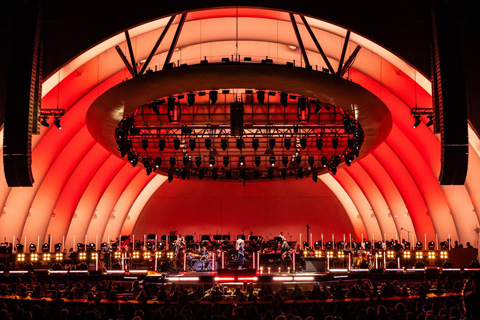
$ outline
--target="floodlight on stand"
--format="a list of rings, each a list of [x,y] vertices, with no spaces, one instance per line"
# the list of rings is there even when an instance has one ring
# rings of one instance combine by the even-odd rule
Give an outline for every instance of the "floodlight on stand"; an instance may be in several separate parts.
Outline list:
[[[187,94],[187,104],[190,108],[191,107],[195,104],[195,95],[194,93],[191,93]]]
[[[171,157],[169,161],[171,167],[174,167],[176,164],[176,159],[175,157]]]
[[[322,156],[320,160],[321,163],[323,167],[326,167],[328,163],[328,160],[326,156]]]
[[[162,161],[161,157],[156,157],[155,160],[155,167],[158,168],[161,166],[162,162]]]
[[[209,100],[210,104],[215,104],[217,100],[218,94],[218,92],[213,90],[211,91],[209,91]]]
[[[47,120],[48,120],[48,117],[41,117],[40,120],[41,118],[40,124],[43,126],[48,128],[49,126],[50,128],[50,125]]]
[[[259,139],[257,138],[252,138],[252,147],[256,152],[259,146]]]
[[[429,120],[426,124],[427,127],[430,126],[434,125],[433,124],[433,115],[427,115],[427,117]]]
[[[240,156],[239,159],[238,165],[240,166],[244,166],[245,164],[245,158],[244,156]]]
[[[414,118],[414,123],[413,128],[416,128],[421,124],[420,115],[415,115]]]
[[[212,145],[212,140],[210,138],[206,138],[204,144],[205,144],[205,148],[208,150],[210,150]]]
[[[189,162],[189,156],[187,155],[186,154],[183,158],[183,162],[184,166],[187,166]]]
[[[61,118],[59,117],[55,117],[54,120],[54,125],[60,130],[62,129],[60,121]]]
[[[257,102],[258,100],[259,104],[264,104],[265,100],[265,91],[260,90],[256,92],[257,98]]]
[[[190,150],[193,151],[194,151],[194,150],[196,147],[196,139],[190,139],[189,144]]]
[[[228,156],[224,156],[223,159],[223,163],[226,168],[229,164],[229,158]]]
[[[332,146],[334,150],[335,148],[335,151],[338,147],[339,143],[339,139],[337,137],[333,137],[335,138],[332,138]]]
[[[215,165],[215,158],[212,154],[209,158],[209,166],[212,167]]]
[[[276,143],[276,139],[274,138],[270,138],[269,141],[269,145],[270,149],[274,149]]]
[[[202,157],[200,156],[196,156],[195,163],[198,168],[201,166],[202,162]]]
[[[261,157],[259,156],[255,156],[254,162],[257,167],[259,167],[261,163]]]
[[[275,166],[276,160],[275,156],[273,155],[271,157],[270,155],[269,163],[272,165],[270,166]]]
[[[291,138],[285,138],[284,141],[284,146],[286,150],[290,150],[291,146]]]
[[[143,150],[147,150],[148,146],[148,139],[142,139],[141,144]]]
[[[160,151],[163,151],[165,149],[166,143],[164,139],[160,139],[158,142],[158,147]]]
[[[315,161],[313,156],[309,156],[308,159],[308,164],[311,166],[309,167],[313,167]]]
[[[305,138],[301,138],[300,141],[300,145],[302,149],[306,149],[307,145],[307,139]]]
[[[282,164],[286,167],[288,164],[288,156],[282,156]]]
[[[280,92],[280,100],[281,104],[285,107],[287,107],[288,103],[288,94],[286,92],[282,92],[281,94]]]
[[[224,152],[228,147],[228,139],[224,138],[222,138],[221,141],[221,147]]]
[[[180,146],[180,140],[179,138],[175,138],[173,142],[173,145],[175,150],[179,150]]]
[[[237,149],[242,150],[244,146],[244,142],[243,138],[237,138],[236,141],[236,145]]]
[[[321,138],[317,138],[316,141],[316,146],[318,150],[322,150],[323,146],[323,139]]]

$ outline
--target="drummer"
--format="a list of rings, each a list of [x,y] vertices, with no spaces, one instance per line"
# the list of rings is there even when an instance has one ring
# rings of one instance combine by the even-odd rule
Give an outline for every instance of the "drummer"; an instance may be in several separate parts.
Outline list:
[[[200,256],[202,260],[207,259],[208,259],[209,252],[208,254],[208,252],[206,246],[203,246],[200,252]]]

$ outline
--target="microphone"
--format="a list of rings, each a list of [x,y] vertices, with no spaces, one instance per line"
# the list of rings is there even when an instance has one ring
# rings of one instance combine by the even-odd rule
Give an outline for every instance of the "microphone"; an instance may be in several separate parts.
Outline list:
[[[403,227],[401,227],[401,230],[403,230]]]

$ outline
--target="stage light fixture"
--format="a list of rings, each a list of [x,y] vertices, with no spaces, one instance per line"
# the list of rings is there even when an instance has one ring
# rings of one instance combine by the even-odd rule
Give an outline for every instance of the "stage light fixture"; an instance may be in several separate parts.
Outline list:
[[[284,146],[287,151],[290,150],[291,146],[291,138],[285,138],[284,141]]]
[[[285,181],[287,174],[286,169],[282,169],[281,172],[281,176]]]
[[[171,97],[167,98],[167,105],[169,110],[174,110],[175,108],[176,99],[174,97]]]
[[[317,114],[318,115],[321,111],[321,107],[322,109],[320,102],[316,101],[315,104],[316,108],[315,106],[315,112],[314,110],[315,114]]]
[[[83,243],[77,243],[77,251],[80,251],[85,250],[85,244]]]
[[[240,166],[244,166],[245,164],[245,158],[244,156],[240,156],[239,159],[238,165]]]
[[[316,171],[312,172],[312,179],[316,184],[318,180],[318,177]]]
[[[259,139],[257,138],[252,138],[252,147],[256,152],[259,146]]]
[[[215,165],[215,157],[211,155],[209,158],[209,166],[212,167]]]
[[[295,161],[297,165],[300,165],[302,160],[300,155],[298,155],[295,157]]]
[[[175,150],[179,150],[180,146],[180,140],[179,138],[175,138],[173,142],[173,145]]]
[[[44,243],[42,246],[42,252],[44,253],[49,251],[50,249],[50,245],[48,243]]]
[[[434,241],[430,241],[428,244],[428,249],[430,250],[434,250],[435,248],[435,243]]]
[[[190,160],[188,155],[185,155],[183,158],[183,162],[184,166],[187,166],[189,162],[189,160]]]
[[[61,251],[62,243],[58,243],[54,245],[54,250],[55,252],[59,252]]]
[[[176,159],[175,157],[171,157],[169,161],[171,167],[174,167],[176,164]]]
[[[165,149],[166,143],[164,139],[160,139],[158,142],[158,147],[160,151],[163,151]]]
[[[160,157],[156,157],[155,160],[155,167],[158,168],[160,167],[162,163],[162,159]]]
[[[237,149],[242,150],[244,147],[245,146],[243,138],[237,138],[236,141],[236,145]]]
[[[257,167],[259,167],[261,163],[261,157],[259,156],[255,156],[254,162]]]
[[[316,141],[316,146],[318,150],[322,150],[323,146],[323,139],[321,138],[317,138]]]
[[[128,155],[128,159],[134,168],[138,163],[138,155],[136,154],[129,153]]]
[[[215,104],[217,100],[218,94],[218,92],[213,90],[211,91],[209,91],[209,100],[210,104]]]
[[[180,172],[180,176],[182,180],[185,180],[187,178],[188,174],[188,172],[186,168],[182,168],[182,170]]]
[[[273,155],[271,157],[270,155],[269,163],[272,165],[270,166],[275,166],[276,160],[275,156]]]
[[[205,148],[208,150],[210,150],[212,146],[212,140],[210,138],[206,138],[204,144],[205,144]]]
[[[274,149],[276,143],[276,139],[274,138],[270,138],[269,141],[269,145],[270,149]]]
[[[63,253],[58,253],[58,251],[55,255],[55,260],[58,261],[62,261],[63,259]]]
[[[416,250],[421,250],[423,246],[422,242],[418,241],[417,240],[415,247]]]
[[[309,167],[313,167],[315,160],[314,161],[314,156],[309,156],[308,159],[308,164],[311,166]]]
[[[195,151],[194,150],[196,147],[196,139],[190,139],[189,143],[189,147],[191,151]]]
[[[228,147],[228,139],[226,138],[222,138],[221,141],[221,147],[223,151],[227,151],[226,150]]]
[[[329,171],[334,175],[336,175],[337,171],[337,167],[335,166],[333,166],[329,168]]]
[[[48,117],[41,117],[40,120],[41,118],[40,124],[43,126],[48,128],[49,126],[50,128],[50,124],[48,122]]]
[[[411,258],[411,252],[409,251],[403,251],[403,259],[406,259],[407,260]]]
[[[148,147],[148,139],[142,139],[141,143],[142,149],[146,151]]]
[[[426,117],[430,120],[426,123],[427,128],[429,126],[431,126],[433,125],[433,115],[429,115]]]
[[[215,180],[218,178],[218,168],[213,168],[212,173],[212,179]]]
[[[25,254],[21,253],[20,253],[18,254],[17,255],[17,261],[20,262],[25,262]]]
[[[260,90],[256,92],[257,99],[258,103],[263,105],[265,101],[265,91]]]
[[[31,253],[30,256],[30,260],[33,262],[37,262],[38,260],[38,254],[36,253]]]
[[[174,177],[173,176],[173,172],[169,172],[168,175],[168,182],[171,183],[172,182]]]
[[[190,108],[191,107],[195,104],[195,95],[194,93],[191,93],[187,94],[187,104]]]
[[[299,179],[303,179],[304,175],[304,173],[303,168],[299,167],[297,170],[297,178]]]
[[[350,150],[354,150],[355,146],[355,139],[353,139],[349,138],[347,144],[347,145]]]
[[[339,139],[337,137],[333,137],[335,138],[332,138],[332,145],[333,149],[337,150],[336,149],[338,148],[339,144]]]
[[[287,107],[288,103],[288,94],[286,92],[282,92],[281,94],[280,92],[280,100],[281,104],[285,107]]]
[[[286,167],[288,164],[288,156],[282,156],[282,164]]]
[[[60,130],[62,129],[60,121],[62,119],[59,117],[55,117],[54,120],[54,125]]]
[[[196,156],[195,161],[195,163],[198,169],[201,165],[202,163],[202,157],[200,156]]]
[[[229,164],[229,158],[228,156],[224,156],[223,159],[223,163],[226,168]]]
[[[414,123],[413,128],[416,128],[421,124],[420,115],[415,115],[414,118]]]
[[[305,138],[301,138],[300,141],[300,145],[302,149],[306,149],[307,145],[307,139]]]

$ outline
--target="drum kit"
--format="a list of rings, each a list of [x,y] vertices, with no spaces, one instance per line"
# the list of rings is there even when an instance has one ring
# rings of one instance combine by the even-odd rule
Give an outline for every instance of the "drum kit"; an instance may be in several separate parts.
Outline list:
[[[217,262],[215,261],[213,266],[212,261],[211,254],[204,256],[203,256],[196,254],[189,254],[187,260],[189,264],[188,268],[197,272],[208,271],[213,271],[217,269]]]

